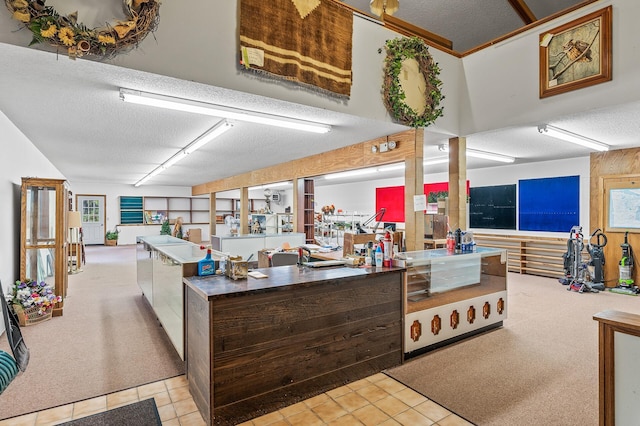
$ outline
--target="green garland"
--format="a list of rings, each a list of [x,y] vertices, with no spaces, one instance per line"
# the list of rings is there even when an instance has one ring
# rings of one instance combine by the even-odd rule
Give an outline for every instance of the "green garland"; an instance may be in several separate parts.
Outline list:
[[[442,81],[438,77],[441,71],[438,65],[432,58],[424,41],[416,36],[411,38],[399,38],[387,41],[385,45],[387,54],[385,62],[383,89],[383,96],[385,105],[390,114],[398,121],[415,128],[429,126],[439,117],[443,116],[443,107],[439,107],[441,101],[445,98],[441,92]],[[399,76],[402,69],[402,61],[412,58],[417,61],[419,69],[426,81],[425,97],[426,103],[424,112],[419,114],[405,103],[406,96],[400,83]]]

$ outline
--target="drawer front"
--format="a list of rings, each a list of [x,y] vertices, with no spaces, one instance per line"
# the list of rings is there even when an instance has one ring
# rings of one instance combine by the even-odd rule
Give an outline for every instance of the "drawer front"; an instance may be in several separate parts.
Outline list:
[[[415,312],[405,315],[404,346],[404,353],[411,352],[500,322],[507,318],[507,291],[502,291],[470,299],[420,311]]]

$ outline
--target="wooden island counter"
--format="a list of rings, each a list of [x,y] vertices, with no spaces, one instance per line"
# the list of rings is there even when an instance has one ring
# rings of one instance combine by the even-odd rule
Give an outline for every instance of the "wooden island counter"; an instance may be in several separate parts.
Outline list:
[[[190,391],[204,419],[207,424],[237,424],[400,364],[403,358],[403,290],[404,268],[354,268],[348,267],[314,268],[291,266],[259,269],[267,278],[250,278],[236,281],[224,276],[184,277],[185,315],[185,362]]]

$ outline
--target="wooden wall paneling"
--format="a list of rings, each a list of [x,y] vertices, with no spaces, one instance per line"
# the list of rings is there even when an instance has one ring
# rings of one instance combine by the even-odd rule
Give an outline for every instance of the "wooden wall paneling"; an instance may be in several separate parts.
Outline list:
[[[607,224],[605,212],[609,209],[606,203],[606,188],[612,184],[626,181],[632,181],[640,179],[640,148],[630,148],[605,152],[591,153],[590,158],[590,211],[589,216],[590,230],[584,230],[585,237],[591,234],[597,228],[605,230]],[[605,260],[604,273],[606,287],[616,287],[619,276],[619,266],[622,250],[620,246],[624,240],[624,232],[605,232],[609,241],[604,249]],[[638,261],[640,253],[640,233],[629,233],[629,242]],[[634,278],[636,285],[640,283],[639,267],[634,267]]]

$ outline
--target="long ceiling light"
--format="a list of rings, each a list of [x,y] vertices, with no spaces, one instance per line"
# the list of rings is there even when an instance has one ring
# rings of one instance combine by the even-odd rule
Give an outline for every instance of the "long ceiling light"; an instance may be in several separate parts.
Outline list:
[[[466,156],[476,158],[486,159],[489,160],[506,163],[512,163],[515,161],[515,157],[494,153],[472,149],[466,148]],[[448,152],[448,145],[442,144],[438,146],[439,151]]]
[[[185,158],[189,155],[232,128],[234,125],[226,120],[222,120],[194,140],[155,169],[134,184],[135,187],[138,187],[168,168]]]
[[[589,148],[598,151],[608,151],[611,147],[606,144],[590,138],[547,124],[538,125],[538,132],[545,135]]]
[[[470,157],[485,159],[495,161],[506,163],[512,163],[516,160],[514,157],[493,153],[475,150],[473,149],[466,149],[466,155]]]
[[[248,110],[234,108],[181,98],[121,88],[120,91],[120,98],[126,102],[194,113],[242,121],[268,125],[317,133],[328,133],[331,129],[330,125]]]
[[[342,172],[330,174],[325,175],[324,179],[336,179],[345,178],[364,175],[375,173],[379,170],[376,168],[369,168],[365,169],[361,169]]]

